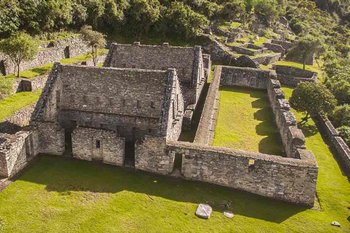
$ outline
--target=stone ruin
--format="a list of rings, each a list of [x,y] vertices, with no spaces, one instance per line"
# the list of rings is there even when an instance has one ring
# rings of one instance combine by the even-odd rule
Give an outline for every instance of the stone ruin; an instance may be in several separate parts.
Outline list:
[[[201,47],[174,47],[167,44],[152,46],[135,43],[131,45],[112,44],[103,67],[93,67],[55,64],[33,113],[29,128],[14,134],[0,134],[0,176],[13,177],[34,158],[39,154],[49,154],[91,161],[100,161],[107,164],[130,167],[141,170],[164,175],[175,175],[178,170],[182,178],[191,180],[202,181],[242,190],[264,196],[289,202],[310,206],[314,204],[318,168],[313,154],[305,149],[305,137],[297,127],[295,117],[291,112],[275,75],[270,72],[252,68],[218,66],[215,71],[213,80],[206,95],[204,106],[196,133],[194,143],[178,142],[181,132],[189,128],[193,113],[199,110],[198,102],[205,84],[210,74],[210,56],[202,53]],[[214,132],[218,107],[219,86],[242,86],[266,90],[275,116],[276,123],[280,131],[286,156],[284,157],[211,146]]]

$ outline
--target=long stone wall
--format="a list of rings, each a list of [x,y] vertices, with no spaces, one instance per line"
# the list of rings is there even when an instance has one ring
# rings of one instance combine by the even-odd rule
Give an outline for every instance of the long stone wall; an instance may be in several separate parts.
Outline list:
[[[220,85],[223,86],[235,86],[248,87],[258,89],[266,89],[267,87],[267,82],[272,75],[273,77],[273,75],[270,71],[266,71],[259,69],[243,67],[239,67],[223,66],[222,69],[221,80]]]
[[[339,135],[339,133],[328,119],[329,118],[320,115],[316,118],[316,122],[323,135],[325,135],[329,143],[335,152],[335,156],[337,157],[341,164],[341,166],[349,175],[350,173],[350,150],[348,146],[344,141]]]
[[[305,137],[301,130],[297,126],[297,121],[294,115],[290,110],[289,102],[286,100],[280,84],[278,80],[268,79],[267,90],[269,99],[275,118],[276,123],[280,133],[287,157],[294,158],[298,158],[297,149],[305,149]]]
[[[220,85],[221,71],[222,67],[218,65],[215,69],[212,83],[210,85],[200,120],[196,133],[195,138],[193,142],[208,145],[210,145],[214,137],[216,123],[219,105],[219,89]]]
[[[0,176],[10,178],[16,175],[20,171],[37,155],[39,148],[38,141],[37,139],[38,135],[36,132],[24,131],[20,131],[15,134],[0,134]]]
[[[285,158],[281,157],[221,148],[210,147],[202,145],[190,143],[169,142],[167,146],[168,155],[172,155],[178,154],[182,155],[182,175],[187,179],[207,182],[242,190],[264,196],[304,205],[312,206],[314,202],[316,187],[317,171],[318,173],[317,165],[311,152],[299,149],[298,152],[300,159]]]

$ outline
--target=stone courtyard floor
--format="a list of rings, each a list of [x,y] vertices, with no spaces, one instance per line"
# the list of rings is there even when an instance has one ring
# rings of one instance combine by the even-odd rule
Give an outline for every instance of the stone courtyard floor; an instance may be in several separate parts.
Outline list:
[[[276,155],[282,155],[283,153],[282,143],[279,132],[275,123],[273,113],[268,99],[267,92],[262,90],[256,90],[248,88],[232,87],[220,88],[220,99],[218,117],[213,144],[215,146],[226,147],[230,148]]]

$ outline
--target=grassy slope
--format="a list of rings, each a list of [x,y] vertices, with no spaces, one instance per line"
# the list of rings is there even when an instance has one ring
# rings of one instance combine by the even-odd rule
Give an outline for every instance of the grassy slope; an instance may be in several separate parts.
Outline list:
[[[282,154],[281,139],[278,131],[273,119],[272,111],[269,105],[268,98],[266,92],[248,89],[236,88],[221,88],[220,93],[220,105],[217,125],[213,144],[216,146],[226,147],[264,153],[280,155]]]
[[[12,115],[18,110],[24,107],[32,104],[36,102],[39,97],[41,93],[41,90],[38,90],[34,92],[23,92],[17,93],[0,101],[0,110],[1,108],[0,115],[0,122],[4,121],[7,118]]]

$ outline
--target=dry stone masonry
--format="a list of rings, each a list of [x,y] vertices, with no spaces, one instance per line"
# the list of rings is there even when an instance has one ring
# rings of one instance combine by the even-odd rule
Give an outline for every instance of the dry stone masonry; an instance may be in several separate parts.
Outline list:
[[[41,96],[31,117],[30,127],[15,134],[0,134],[0,176],[11,177],[16,174],[39,154],[47,154],[72,157],[80,160],[97,161],[112,165],[132,167],[136,169],[171,176],[177,168],[184,179],[207,182],[246,191],[268,197],[308,206],[312,206],[314,202],[318,168],[313,154],[305,149],[305,137],[297,127],[295,120],[274,73],[252,68],[218,66],[206,97],[194,143],[178,142],[180,134],[186,129],[183,125],[188,124],[197,108],[198,99],[210,74],[211,66],[210,56],[202,53],[201,47],[173,47],[166,43],[159,46],[142,45],[138,42],[131,45],[112,44],[103,67],[95,67],[55,64],[46,82]],[[267,90],[273,112],[280,132],[287,157],[281,157],[211,146],[213,138],[219,103],[219,86],[240,86]]]

